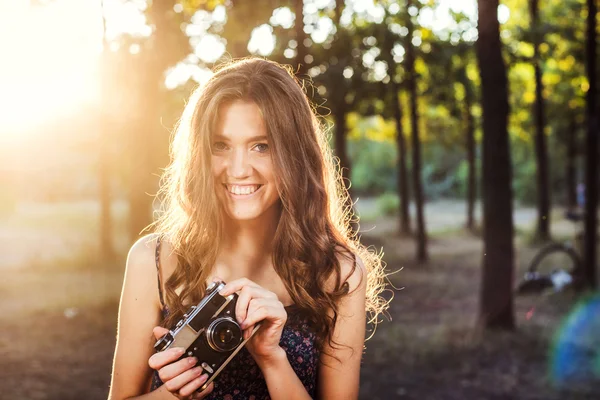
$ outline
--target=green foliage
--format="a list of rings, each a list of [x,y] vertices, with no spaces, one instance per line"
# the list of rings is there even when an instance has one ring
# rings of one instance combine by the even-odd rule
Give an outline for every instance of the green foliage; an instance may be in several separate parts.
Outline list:
[[[395,191],[397,171],[396,173],[397,152],[392,142],[375,141],[364,138],[349,141],[349,152],[352,162],[352,174],[351,178],[353,190],[357,193],[379,194],[388,191]]]

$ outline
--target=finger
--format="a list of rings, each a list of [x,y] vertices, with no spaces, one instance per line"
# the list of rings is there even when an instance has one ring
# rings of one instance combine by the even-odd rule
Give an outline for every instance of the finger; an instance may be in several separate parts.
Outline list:
[[[205,390],[200,392],[194,392],[194,393],[191,398],[194,399],[202,399],[204,398],[213,391],[214,387],[214,383],[212,381]]]
[[[157,370],[168,364],[173,362],[179,359],[184,353],[186,349],[179,347],[175,347],[155,354],[150,357],[148,361],[149,366],[153,369]]]
[[[163,382],[176,378],[179,375],[195,367],[198,361],[196,357],[187,357],[178,361],[167,365],[161,368],[158,372],[159,376]]]
[[[225,286],[219,293],[223,296],[227,296],[233,293],[240,291],[244,286],[261,287],[250,280],[246,278],[242,278],[235,280],[228,283]]]
[[[169,332],[170,331],[166,328],[158,326],[157,326],[153,328],[153,333],[155,337],[155,339],[159,339]]]
[[[181,396],[190,396],[206,382],[208,378],[208,374],[203,374],[196,377],[181,388],[178,393]],[[209,393],[205,393],[209,388],[199,393],[203,396]]]
[[[249,305],[252,298],[251,289],[248,285],[247,287],[242,288],[241,292],[240,292],[236,303],[235,310],[235,315],[238,323],[242,323],[245,319],[247,314]]]
[[[236,316],[238,323],[242,323],[245,319],[247,315],[251,310],[251,305],[253,301],[260,299],[267,299],[271,301],[277,301],[277,296],[273,293],[261,287],[245,286],[240,292],[236,304]],[[263,303],[256,303],[255,306],[261,304]]]
[[[255,327],[255,325],[251,325],[243,331],[243,340],[246,340],[250,338],[253,334]]]
[[[284,324],[288,316],[282,306],[273,305],[271,301],[271,303],[259,306],[249,314],[241,325],[241,329],[245,329],[261,321],[266,320],[279,323]]]
[[[202,375],[203,371],[202,367],[197,367],[185,371],[180,374],[169,380],[164,381],[164,384],[167,389],[168,390],[173,393],[178,393],[182,396],[188,396],[193,392],[190,392],[184,395],[182,392],[183,388],[187,387],[190,383],[198,379]]]

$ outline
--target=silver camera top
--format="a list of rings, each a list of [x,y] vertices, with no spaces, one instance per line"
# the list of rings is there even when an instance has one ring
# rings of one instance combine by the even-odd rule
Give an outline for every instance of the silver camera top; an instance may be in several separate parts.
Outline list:
[[[202,333],[205,329],[205,327],[198,324],[190,324],[190,322],[194,321],[199,312],[204,309],[207,304],[217,296],[219,292],[225,285],[225,283],[221,281],[214,281],[208,285],[204,298],[196,305],[190,307],[190,308],[170,331],[155,343],[154,348],[158,351],[163,351],[172,346],[176,337],[180,334],[182,330],[191,331],[183,336],[187,338],[186,342],[192,340],[192,336],[196,337]],[[233,299],[233,295],[227,296],[227,301],[214,312],[213,317],[219,314],[226,305]]]

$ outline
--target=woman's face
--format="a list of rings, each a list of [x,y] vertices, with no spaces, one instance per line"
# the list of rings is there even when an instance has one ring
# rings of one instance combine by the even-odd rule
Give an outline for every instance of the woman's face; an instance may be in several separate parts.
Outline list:
[[[227,216],[235,220],[252,220],[264,215],[276,215],[276,206],[279,201],[279,196],[276,186],[274,169],[272,164],[271,151],[267,138],[267,131],[258,106],[253,102],[236,100],[221,107],[219,115],[220,121],[216,131],[211,139],[212,155],[212,169],[218,198]]]

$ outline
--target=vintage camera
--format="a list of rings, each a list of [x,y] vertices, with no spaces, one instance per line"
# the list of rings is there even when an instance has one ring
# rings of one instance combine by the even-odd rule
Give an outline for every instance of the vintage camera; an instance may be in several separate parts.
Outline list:
[[[204,390],[218,375],[242,348],[249,339],[243,340],[243,331],[235,318],[235,309],[238,295],[234,293],[226,297],[221,296],[219,292],[226,284],[219,281],[208,286],[205,297],[196,305],[191,307],[168,333],[158,340],[154,346],[156,351],[164,351],[172,347],[181,347],[187,350],[181,358],[196,356],[199,364],[208,375],[208,379],[199,391]],[[254,328],[252,334],[258,329],[258,323]]]

